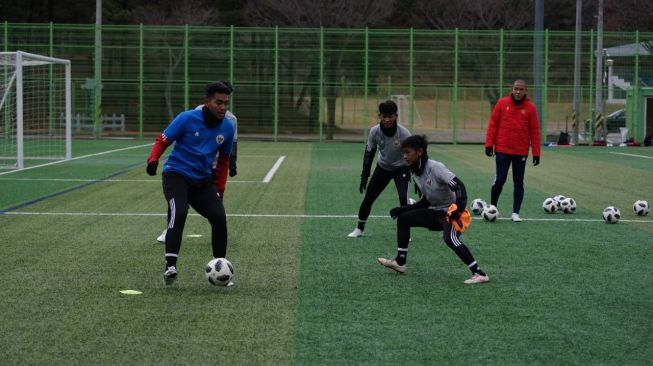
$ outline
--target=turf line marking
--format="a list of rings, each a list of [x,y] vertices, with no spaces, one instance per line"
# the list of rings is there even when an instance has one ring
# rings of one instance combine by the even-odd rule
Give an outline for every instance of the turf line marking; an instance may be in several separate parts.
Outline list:
[[[41,181],[64,182],[94,182],[98,179],[87,179],[65,178],[0,178],[0,181]],[[161,183],[161,179],[103,179],[102,182],[120,182],[157,183]],[[261,181],[230,180],[228,184],[237,183],[261,183]]]
[[[36,216],[94,216],[139,217],[151,217],[166,216],[166,213],[128,213],[130,212],[120,213],[116,212],[112,213],[88,212],[44,212],[12,211],[10,212],[6,211],[0,211],[0,214],[11,215]],[[289,218],[308,219],[315,218],[322,219],[326,218],[337,219],[346,219],[357,218],[357,215],[319,215],[297,214],[227,214],[228,217],[263,218]],[[527,219],[523,218],[524,221],[540,221],[559,222],[563,221],[574,222],[602,222],[605,220],[599,219],[549,219],[545,218],[539,219]],[[643,220],[621,219],[620,222],[645,223],[653,223],[653,220]],[[369,218],[383,218],[390,219],[388,215],[370,215]],[[190,213],[187,215],[201,217],[196,213]],[[507,221],[512,218],[499,218],[496,220],[502,220]],[[484,220],[481,218],[472,218],[475,220]]]
[[[238,157],[255,158],[271,158],[274,156],[266,155],[258,155],[238,154]]]
[[[90,154],[82,156],[72,158],[69,160],[61,160],[54,162],[42,164],[21,169],[4,172],[0,173],[0,175],[4,175],[42,167],[49,166],[62,163],[86,158],[90,157],[99,156],[115,152],[123,151],[133,149],[140,148],[148,146],[152,146],[152,143],[147,144],[118,149],[111,150],[98,153]]]
[[[91,181],[66,189],[62,191],[50,194],[34,199],[27,201],[4,210],[0,210],[0,215],[9,213],[7,211],[12,211],[32,205],[46,200],[55,197],[71,192],[75,191],[80,189],[103,181],[119,175],[124,173],[132,169],[136,166],[143,165],[140,161],[139,163],[133,164],[127,167],[122,170],[112,174],[106,177]]]
[[[643,158],[648,159],[653,159],[653,157],[651,156],[642,155],[634,154],[624,153],[614,152],[610,152],[610,154],[614,154],[628,156]]]
[[[269,183],[280,166],[284,160],[286,156],[280,156],[277,160],[273,166],[264,178],[262,183]]]

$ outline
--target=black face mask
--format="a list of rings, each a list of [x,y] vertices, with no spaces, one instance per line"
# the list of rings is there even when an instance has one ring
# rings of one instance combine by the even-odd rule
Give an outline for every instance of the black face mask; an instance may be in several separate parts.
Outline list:
[[[383,124],[381,123],[379,123],[382,132],[385,136],[389,137],[393,136],[396,133],[397,129],[397,123],[393,123],[395,124],[391,127],[389,128],[384,128]]]
[[[518,106],[522,104],[524,101],[526,97],[524,94],[524,97],[520,100],[516,100],[513,94],[511,94],[511,97],[514,104]]]
[[[215,117],[208,107],[204,106],[202,109],[203,119],[204,123],[207,128],[213,128],[219,125],[223,120],[223,118],[219,119]]]
[[[428,162],[428,157],[427,153],[424,153],[418,160],[416,163],[410,166],[411,172],[417,176],[420,176],[423,172],[426,166],[427,160]]]

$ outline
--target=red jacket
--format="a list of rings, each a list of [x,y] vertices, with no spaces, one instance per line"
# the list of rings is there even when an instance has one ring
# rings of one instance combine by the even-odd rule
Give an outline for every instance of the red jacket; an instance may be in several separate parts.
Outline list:
[[[519,105],[515,105],[510,94],[500,99],[495,106],[490,118],[486,134],[485,147],[493,147],[495,151],[501,153],[525,156],[529,156],[529,147],[531,147],[533,156],[540,157],[540,133],[539,124],[536,107],[528,97],[524,97],[524,101]]]

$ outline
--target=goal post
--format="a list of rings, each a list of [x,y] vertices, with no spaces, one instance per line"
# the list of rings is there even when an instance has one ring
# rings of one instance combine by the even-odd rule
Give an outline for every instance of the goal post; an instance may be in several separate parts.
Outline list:
[[[24,169],[26,163],[42,160],[68,160],[72,158],[71,140],[72,140],[71,64],[69,60],[16,51],[17,52],[0,52],[0,169]]]
[[[398,107],[398,121],[406,126],[412,127],[415,125],[421,126],[423,123],[421,114],[414,99],[407,95],[391,95],[391,100],[395,102]],[[410,120],[412,115],[412,121]]]

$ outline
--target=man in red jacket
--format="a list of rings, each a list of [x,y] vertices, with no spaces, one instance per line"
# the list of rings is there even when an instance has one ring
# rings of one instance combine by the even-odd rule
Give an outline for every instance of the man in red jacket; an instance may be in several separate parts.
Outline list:
[[[491,204],[496,206],[503,187],[507,179],[508,171],[511,165],[514,185],[512,221],[522,222],[519,213],[524,193],[524,178],[526,163],[529,153],[529,146],[532,150],[533,165],[537,166],[540,161],[540,131],[536,107],[527,96],[527,87],[524,80],[515,80],[510,95],[500,99],[493,110],[488,125],[485,142],[485,152],[488,157],[496,156],[496,175],[491,191]]]

